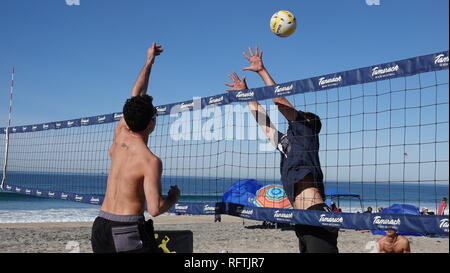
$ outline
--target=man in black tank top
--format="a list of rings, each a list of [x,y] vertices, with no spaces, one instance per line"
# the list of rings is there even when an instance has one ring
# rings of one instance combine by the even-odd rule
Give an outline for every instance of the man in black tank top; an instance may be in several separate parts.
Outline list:
[[[279,150],[281,155],[280,170],[282,183],[287,196],[295,209],[308,210],[331,211],[324,202],[325,198],[322,172],[319,157],[319,135],[321,128],[320,118],[316,114],[296,110],[292,104],[284,97],[278,97],[273,99],[279,110],[288,121],[289,125],[286,135],[275,129],[264,109],[257,101],[249,101],[248,105],[251,112],[273,146]],[[296,225],[295,229],[299,242],[299,249],[301,253],[338,253],[337,243],[338,229],[318,227],[319,226]],[[249,56],[244,52],[244,56],[251,64],[243,69],[256,72],[260,75],[267,86],[275,86],[276,84],[264,66],[262,60],[262,52],[256,47],[255,54],[249,47]],[[235,91],[248,89],[245,77],[240,81],[238,74],[234,73],[229,76],[234,83],[226,83],[230,88],[226,91]]]

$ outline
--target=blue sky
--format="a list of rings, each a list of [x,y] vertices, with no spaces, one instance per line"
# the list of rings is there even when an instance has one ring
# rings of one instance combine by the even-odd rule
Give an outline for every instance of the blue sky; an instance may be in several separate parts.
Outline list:
[[[12,126],[24,125],[98,115],[120,111],[145,60],[146,50],[154,40],[163,46],[165,51],[156,61],[151,75],[149,91],[157,106],[224,92],[227,74],[233,71],[247,75],[249,87],[263,86],[261,81],[255,74],[240,71],[248,63],[241,55],[250,46],[258,45],[263,49],[266,66],[277,83],[290,81],[448,50],[449,46],[449,0],[380,0],[380,6],[368,6],[365,0],[298,0],[284,1],[248,0],[244,1],[230,0],[153,1],[147,0],[80,0],[80,6],[68,6],[65,0],[1,0],[0,8],[0,128],[7,125],[11,66],[16,68]],[[353,107],[352,117],[332,121],[334,115],[348,115],[348,106],[359,101],[349,99],[349,88],[293,96],[296,106],[301,105],[323,116],[328,113],[321,136],[321,162],[327,181],[343,181],[346,187],[348,181],[422,181],[423,185],[448,182],[448,71],[440,71],[446,85],[425,90],[419,95],[415,91],[399,92],[389,99],[380,100],[380,106],[401,107],[388,118],[385,114],[360,116],[357,109],[366,104],[366,111],[381,111],[387,109],[376,109],[373,96]],[[279,154],[275,152],[255,154],[257,141],[212,142],[174,143],[167,141],[167,131],[172,120],[164,116],[151,143],[164,158],[165,175],[170,175],[262,177],[275,180],[279,178]],[[11,143],[9,169],[41,171],[108,172],[107,150],[112,138],[110,125],[76,129],[77,134],[67,137],[62,130],[50,135],[43,132],[26,139],[29,134],[15,134],[21,141]],[[279,38],[270,32],[269,21],[272,14],[281,9],[290,10],[297,18],[298,29],[290,38]],[[317,93],[321,101],[347,98],[342,102],[318,105],[312,104]],[[420,101],[425,105],[441,102],[440,106],[413,108]],[[434,74],[421,77],[425,83],[434,84]],[[405,88],[403,78],[391,81],[400,88]],[[363,123],[381,130],[375,133],[366,127],[360,132]],[[391,83],[379,82],[381,91]],[[61,160],[66,152],[72,161]],[[352,89],[353,95],[361,90],[360,86]],[[380,129],[393,126],[410,128]],[[417,86],[417,77],[409,80]],[[91,158],[99,159],[93,166]],[[345,134],[349,125],[353,131]]]
[[[278,83],[431,53],[448,49],[448,0],[424,1],[401,0],[395,1],[380,0],[380,6],[368,6],[364,0],[308,1],[212,1],[201,0],[185,1],[158,1],[81,0],[79,6],[67,6],[65,0],[3,0],[0,4],[0,128],[6,125],[9,94],[10,71],[13,64],[16,68],[16,80],[12,125],[31,124],[115,112],[120,110],[144,61],[147,47],[154,41],[161,43],[165,50],[155,64],[150,82],[150,92],[158,105],[191,99],[195,96],[207,96],[223,92],[228,72],[239,71],[247,64],[241,53],[249,46],[259,45],[264,51],[265,63]],[[281,39],[270,33],[269,20],[272,14],[281,9],[287,9],[294,13],[298,21],[298,29],[292,37]],[[261,81],[251,73],[246,73],[250,87],[262,86]]]

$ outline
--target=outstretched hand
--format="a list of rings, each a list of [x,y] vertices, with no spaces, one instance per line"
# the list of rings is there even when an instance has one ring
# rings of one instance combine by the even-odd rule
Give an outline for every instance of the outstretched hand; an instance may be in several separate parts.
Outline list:
[[[243,54],[246,59],[250,62],[250,65],[242,69],[245,70],[243,71],[248,70],[258,72],[262,71],[264,68],[262,57],[263,52],[256,46],[255,50],[255,54],[250,47],[248,48],[249,54],[251,56],[249,56],[244,52]]]
[[[245,75],[242,79],[242,81],[234,71],[233,73],[228,75],[233,82],[234,83],[225,83],[225,85],[231,87],[231,88],[225,90],[228,91],[238,91],[248,89],[246,82],[246,78]]]
[[[152,43],[152,45],[147,51],[147,63],[152,64],[154,63],[155,57],[160,55],[164,50],[163,50],[161,45],[157,45],[156,43]]]

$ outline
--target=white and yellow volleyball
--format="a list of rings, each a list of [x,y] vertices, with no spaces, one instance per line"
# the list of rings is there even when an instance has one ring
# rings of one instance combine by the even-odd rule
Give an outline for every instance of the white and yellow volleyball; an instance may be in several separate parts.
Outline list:
[[[291,35],[295,32],[296,28],[296,19],[294,15],[290,12],[285,10],[281,10],[277,12],[271,17],[270,24],[271,31],[276,35],[280,37],[287,37]]]

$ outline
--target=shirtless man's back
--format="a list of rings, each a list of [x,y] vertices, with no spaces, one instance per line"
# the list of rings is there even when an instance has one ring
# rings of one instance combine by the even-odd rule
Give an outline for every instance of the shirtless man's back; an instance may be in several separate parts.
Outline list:
[[[162,161],[152,153],[147,145],[149,135],[153,132],[156,124],[156,110],[152,103],[152,98],[146,94],[151,70],[155,58],[164,50],[153,42],[152,47],[148,49],[146,64],[139,74],[131,94],[131,98],[127,100],[124,106],[123,117],[119,122],[114,133],[114,140],[110,149],[111,164],[108,177],[106,193],[99,215],[94,222],[91,241],[94,252],[159,252],[155,243],[152,220],[146,222],[143,215],[146,203],[148,212],[155,217],[165,212],[178,201],[180,193],[176,186],[170,188],[167,199],[161,196]]]
[[[161,170],[161,163],[160,159],[153,155],[146,145],[138,136],[134,136],[133,132],[128,129],[122,124],[117,127],[114,140],[110,150],[111,166],[108,178],[107,188],[105,198],[100,210],[114,214],[125,215],[142,214],[144,211],[145,198],[144,185],[144,177],[152,176],[156,178]]]

